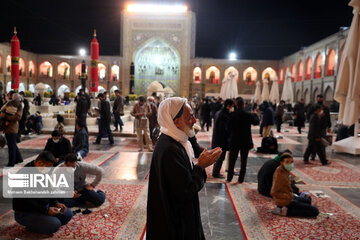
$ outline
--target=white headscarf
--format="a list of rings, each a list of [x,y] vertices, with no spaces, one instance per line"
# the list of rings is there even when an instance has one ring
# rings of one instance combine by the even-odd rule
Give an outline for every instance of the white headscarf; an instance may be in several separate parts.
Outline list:
[[[183,131],[176,127],[173,120],[175,116],[176,116],[187,101],[185,98],[176,97],[172,97],[165,100],[161,102],[158,111],[158,121],[160,128],[161,133],[165,134],[169,136],[175,140],[181,143],[185,149],[190,160],[190,164],[192,168],[192,161],[194,157],[194,152],[191,144],[188,140],[187,134]]]

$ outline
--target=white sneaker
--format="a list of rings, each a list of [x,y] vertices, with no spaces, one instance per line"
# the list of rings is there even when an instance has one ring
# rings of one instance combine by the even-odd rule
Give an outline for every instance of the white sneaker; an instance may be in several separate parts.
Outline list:
[[[77,161],[83,161],[83,159],[81,155],[80,154],[79,152],[77,155]]]

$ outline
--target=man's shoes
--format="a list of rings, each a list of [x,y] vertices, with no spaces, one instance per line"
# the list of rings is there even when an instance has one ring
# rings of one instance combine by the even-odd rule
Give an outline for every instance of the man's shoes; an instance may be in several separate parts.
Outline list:
[[[114,142],[110,142],[109,145],[112,145],[110,146],[114,145]]]
[[[20,161],[15,161],[15,164],[22,163],[24,161],[22,160]]]
[[[312,164],[308,161],[305,161],[304,159],[304,164]]]
[[[114,132],[118,131],[118,128],[116,128],[112,131]]]
[[[311,158],[310,160],[315,161],[315,158]]]
[[[14,165],[8,164],[7,163],[6,167],[14,167]]]
[[[98,145],[101,143],[94,141],[93,144]]]
[[[224,179],[226,178],[221,174],[216,174],[211,176],[213,176],[213,178]]]
[[[120,129],[120,132],[124,131],[123,130],[122,126]]]
[[[323,166],[328,165],[332,164],[330,163],[332,162],[328,161],[324,164],[322,164]]]

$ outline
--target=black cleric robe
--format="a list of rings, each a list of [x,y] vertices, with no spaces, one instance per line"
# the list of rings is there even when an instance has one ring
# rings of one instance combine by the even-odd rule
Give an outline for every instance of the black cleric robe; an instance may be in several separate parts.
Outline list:
[[[185,149],[181,144],[165,134],[161,134],[154,150],[151,164],[148,190],[147,213],[147,222],[146,239],[151,240],[155,239],[158,240],[167,239],[165,240],[180,239],[188,240],[197,239],[205,239],[201,221],[198,192],[202,189],[206,180],[206,173],[197,164],[192,167]]]

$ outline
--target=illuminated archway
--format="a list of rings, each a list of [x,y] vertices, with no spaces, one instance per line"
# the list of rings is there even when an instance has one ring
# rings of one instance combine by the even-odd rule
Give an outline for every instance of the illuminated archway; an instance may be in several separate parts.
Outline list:
[[[118,65],[113,65],[111,68],[111,81],[115,81],[119,82],[119,71],[120,69]]]
[[[106,66],[102,63],[98,63],[98,72],[99,80],[105,80],[106,78]]]
[[[309,56],[306,61],[305,76],[305,80],[309,80],[311,79],[312,65],[312,61],[310,56]]]
[[[328,76],[333,76],[334,74],[335,66],[335,62],[336,54],[334,49],[330,49],[328,54],[326,58],[326,66],[325,70],[326,68],[325,75]]]
[[[202,71],[200,67],[195,67],[193,71],[193,82],[196,83],[201,83],[202,73]]]
[[[19,61],[19,76],[25,77],[26,75],[26,67],[25,60],[22,58],[20,58]]]
[[[321,78],[322,66],[322,57],[321,53],[318,53],[315,59],[315,65],[314,74],[314,78]]]
[[[6,59],[6,70],[7,74],[10,74],[11,72],[11,57],[9,54]]]
[[[80,63],[76,65],[75,70],[75,76],[80,80],[81,78],[82,64]],[[85,71],[87,75],[88,72],[88,67],[86,64],[86,68]]]
[[[220,82],[220,71],[217,67],[213,66],[209,67],[206,71],[206,78],[210,83],[215,84],[219,84]]]
[[[303,62],[300,60],[297,66],[298,71],[297,74],[297,81],[302,81],[303,79]]]
[[[70,93],[70,88],[66,85],[64,84],[60,86],[57,91],[57,96],[60,96],[62,98],[64,97],[64,93]]]
[[[60,62],[62,63],[58,64],[57,69],[57,73],[60,78],[65,80],[69,80],[70,74],[70,65],[66,62]]]
[[[257,73],[256,69],[252,67],[248,67],[248,68],[244,70],[243,75],[243,80],[244,80],[246,84],[251,85],[251,84],[255,84],[257,80]]]
[[[138,48],[133,56],[133,58],[135,65],[135,94],[147,94],[147,89],[150,83],[154,81],[157,81],[165,86],[167,86],[174,90],[178,95],[180,86],[181,64],[181,60],[180,55],[177,50],[164,40],[157,38],[153,38],[146,42]]]
[[[75,94],[77,95],[80,90],[82,87],[81,85],[79,86],[75,89]],[[88,93],[89,93],[88,88],[85,88],[85,92]],[[100,88],[100,86],[98,86],[98,91]]]
[[[294,82],[295,80],[296,68],[294,62],[291,66],[291,81]]]
[[[284,70],[281,68],[280,67],[279,74],[279,84],[282,84],[283,83],[284,75]]]
[[[33,93],[35,93],[35,84],[30,84],[29,87],[29,91]]]
[[[29,77],[31,78],[35,78],[36,70],[36,69],[34,61],[30,60],[29,63],[28,69],[29,73]]]
[[[267,79],[271,80],[272,82],[276,76],[276,73],[274,69],[270,67],[267,67],[267,69],[266,67],[262,73],[262,80]]]
[[[39,73],[40,77],[52,77],[53,75],[53,67],[51,63],[47,61],[46,61],[42,63],[41,63],[39,67]]]
[[[230,72],[234,72],[236,75],[236,80],[238,83],[239,76],[239,72],[235,67],[231,66],[229,67],[225,70],[224,74],[225,78]]]

